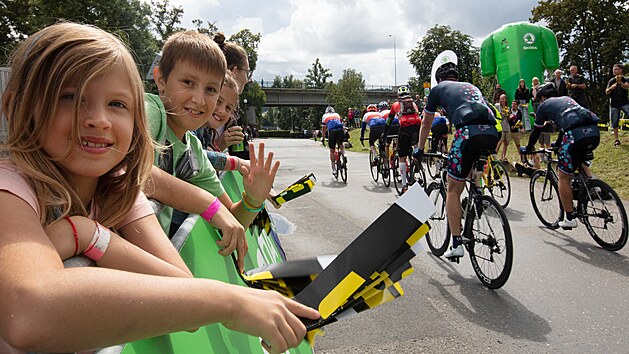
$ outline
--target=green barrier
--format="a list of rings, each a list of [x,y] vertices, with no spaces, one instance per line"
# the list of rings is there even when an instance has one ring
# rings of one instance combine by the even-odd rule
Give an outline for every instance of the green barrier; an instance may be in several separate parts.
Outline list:
[[[199,328],[195,333],[179,332],[126,344],[121,354],[148,354],[159,353],[163,354],[250,353],[265,353],[260,344],[260,338],[229,330],[220,324],[212,324]],[[231,257],[219,256],[216,241],[220,238],[216,230],[197,216],[190,216],[174,236],[173,241],[176,247],[181,247],[180,254],[194,275],[200,278],[209,278],[242,286],[246,286],[240,277]],[[248,229],[246,233],[249,249],[245,262],[245,269],[251,269],[270,264],[284,261],[281,248],[274,238],[275,230],[266,213],[265,220],[256,220],[256,224]],[[222,181],[226,191],[232,200],[240,200],[242,192],[242,176],[228,172],[223,174]],[[308,342],[304,340],[297,348],[290,350],[290,353],[299,354],[313,352]]]

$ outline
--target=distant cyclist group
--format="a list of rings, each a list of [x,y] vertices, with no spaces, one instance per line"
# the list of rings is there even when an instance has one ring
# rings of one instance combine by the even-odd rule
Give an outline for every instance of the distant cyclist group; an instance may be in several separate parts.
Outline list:
[[[439,229],[436,224],[426,237],[433,254],[458,262],[468,249],[477,276],[489,288],[498,288],[505,283],[510,273],[513,249],[509,224],[501,205],[494,200],[494,192],[488,197],[480,185],[498,180],[506,173],[503,165],[495,177],[487,178],[487,169],[493,170],[492,163],[501,132],[501,114],[483,96],[480,90],[472,84],[460,81],[456,63],[449,62],[440,66],[435,73],[437,85],[432,87],[422,112],[413,100],[407,86],[399,87],[397,100],[390,105],[385,101],[368,105],[362,120],[360,138],[369,142],[371,168],[378,165],[378,170],[387,169],[382,173],[383,182],[389,172],[402,183],[401,194],[414,181],[408,165],[426,163],[443,162],[432,177],[439,181],[428,186],[418,178],[438,208],[432,220],[432,224],[443,223],[445,230],[442,236],[436,236]],[[537,93],[540,103],[528,143],[520,148],[519,153],[525,156],[540,153],[551,154],[553,150],[558,159],[548,161],[549,171],[554,160],[559,173],[536,172],[538,178],[531,178],[530,191],[531,201],[538,216],[545,225],[567,230],[577,227],[577,218],[583,222],[594,239],[606,249],[617,250],[623,247],[627,240],[627,216],[622,202],[612,188],[603,182],[592,178],[588,163],[600,141],[597,116],[568,97],[560,97],[553,81],[540,86]],[[343,147],[343,126],[340,116],[329,106],[322,120],[324,132],[328,130],[332,171],[335,175],[334,146],[339,145],[346,165]],[[553,123],[560,133],[551,149],[533,150],[543,127]],[[553,209],[558,219],[555,223],[545,222],[547,209]],[[446,154],[447,138],[450,124],[454,130],[450,149]],[[395,153],[389,152],[392,139],[398,139]],[[432,140],[429,152],[423,152],[430,135]],[[583,188],[574,188],[578,177],[582,182]],[[464,190],[467,190],[467,197],[461,199]],[[506,193],[511,193],[508,180]],[[451,235],[452,245],[446,250]],[[364,138],[368,127],[370,136]],[[438,206],[443,199],[442,211]],[[573,201],[578,201],[576,210]],[[497,181],[504,190],[505,185]]]

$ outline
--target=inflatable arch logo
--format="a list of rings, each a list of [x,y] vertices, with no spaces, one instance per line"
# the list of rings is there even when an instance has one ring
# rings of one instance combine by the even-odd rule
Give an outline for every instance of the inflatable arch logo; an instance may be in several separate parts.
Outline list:
[[[524,34],[523,39],[524,42],[529,45],[534,43],[535,41],[535,36],[534,34],[529,32],[529,33]]]

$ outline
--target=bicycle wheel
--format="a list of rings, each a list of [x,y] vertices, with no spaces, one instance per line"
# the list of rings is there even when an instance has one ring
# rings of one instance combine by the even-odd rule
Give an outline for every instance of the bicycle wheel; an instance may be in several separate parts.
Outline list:
[[[379,161],[380,167],[379,166],[381,177],[382,175],[382,180],[385,186],[388,187],[390,186],[391,178],[391,171],[389,167],[389,162],[384,153],[381,153]]]
[[[504,211],[494,199],[488,196],[481,196],[480,205],[475,205],[466,216],[464,229],[466,237],[471,238],[466,244],[474,271],[481,282],[490,289],[497,289],[503,286],[508,279],[511,271],[513,259],[513,249],[510,226]],[[480,210],[480,218],[475,214]]]
[[[409,161],[411,161],[410,171],[412,171],[411,175],[409,179],[409,186],[418,181],[421,187],[425,189],[427,185],[426,174],[422,164],[417,160],[415,158],[409,157]]]
[[[346,165],[347,160],[345,156],[341,156],[339,160],[339,163],[338,168],[339,174],[343,182],[343,183],[347,184],[347,163]],[[344,161],[342,162],[341,163],[341,158]]]
[[[502,208],[506,208],[509,205],[511,189],[509,176],[507,171],[504,165],[499,161],[492,161],[492,173],[489,177],[489,183],[491,188],[489,190],[492,196],[499,204]]]
[[[432,157],[425,157],[426,168],[431,179],[435,180],[439,178],[440,166],[441,163],[438,158]]]
[[[547,227],[551,229],[557,229],[559,221],[563,219],[564,211],[559,198],[557,182],[552,178],[548,178],[548,172],[543,170],[539,170],[532,175],[529,188],[531,203],[536,214],[540,221]]]
[[[621,200],[615,191],[607,184],[600,180],[593,179],[588,182],[588,189],[583,199],[583,216],[582,220],[591,236],[600,246],[607,250],[614,251],[618,251],[624,247],[628,239],[627,218],[626,211]]]
[[[376,156],[370,148],[369,157],[369,162],[371,175],[374,182],[378,182],[379,171],[378,162],[376,158]]]
[[[440,257],[446,250],[450,242],[450,232],[447,224],[445,198],[446,200],[446,193],[441,187],[439,182],[432,182],[427,189],[427,193],[431,201],[436,207],[435,213],[430,217],[429,222],[431,228],[425,237],[428,245],[433,255]]]
[[[399,157],[396,155],[394,155],[394,167],[392,168],[393,172],[393,178],[394,186],[396,190],[398,195],[401,196],[402,194],[402,178],[399,169]]]

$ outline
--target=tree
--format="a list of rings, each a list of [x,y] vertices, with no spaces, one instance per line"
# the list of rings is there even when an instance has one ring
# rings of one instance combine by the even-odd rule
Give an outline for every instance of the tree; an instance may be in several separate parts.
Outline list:
[[[479,50],[472,45],[472,37],[457,30],[452,30],[449,26],[437,25],[427,31],[427,33],[408,54],[408,58],[410,63],[414,68],[420,82],[430,82],[430,75],[433,62],[437,55],[444,50],[451,50],[456,53],[458,60],[458,65],[460,80],[471,82],[473,69],[479,66]]]
[[[29,34],[35,31],[31,23],[31,19],[32,15],[30,11],[30,5],[28,0],[16,0],[14,1],[4,1],[0,3],[0,64],[6,62],[10,54],[17,44]]]
[[[321,89],[325,88],[327,83],[327,79],[331,78],[332,76],[329,69],[324,68],[320,62],[318,57],[313,64],[311,69],[308,69],[308,73],[304,81],[307,88],[312,88]]]
[[[204,26],[204,21],[200,19],[193,19],[192,22],[197,32],[205,34],[212,36],[213,33],[218,32],[218,27],[216,26],[216,22],[205,21],[206,23]]]
[[[347,112],[349,107],[362,107],[366,100],[366,96],[363,92],[365,84],[362,73],[357,72],[353,69],[349,68],[344,70],[342,76],[336,84],[330,84],[330,92],[326,98],[326,99],[334,107],[337,112]]]
[[[169,36],[174,33],[182,30],[185,28],[180,27],[181,19],[184,13],[183,7],[179,6],[171,6],[169,0],[151,0],[151,10],[152,14],[150,18],[153,27],[157,33],[157,44],[159,48],[162,48],[164,43]]]
[[[627,61],[629,57],[629,6],[626,1],[602,0],[572,1],[559,0],[542,0],[532,11],[531,21],[545,21],[549,29],[555,32],[562,57],[561,66],[566,69],[571,65],[575,65],[582,71],[589,82],[588,92],[591,100],[591,109],[599,114],[605,121],[608,116],[607,97],[604,93],[608,80],[612,77],[611,70],[614,63]]]
[[[259,33],[254,34],[248,29],[244,29],[232,35],[228,40],[242,46],[247,53],[250,69],[252,72],[256,69],[257,65],[258,56],[257,52],[259,43],[261,39],[261,34]]]

